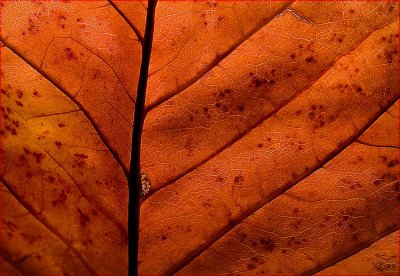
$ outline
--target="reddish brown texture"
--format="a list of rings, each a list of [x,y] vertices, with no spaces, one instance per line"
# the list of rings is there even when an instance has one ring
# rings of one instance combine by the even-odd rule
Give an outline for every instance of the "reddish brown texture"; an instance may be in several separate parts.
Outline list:
[[[145,275],[183,274],[300,275],[304,274],[341,275],[363,274],[398,275],[399,142],[398,127],[398,7],[395,2],[379,1],[266,1],[160,1],[156,9],[153,47],[146,101],[147,112],[142,139],[142,171],[152,187],[141,204],[139,259],[139,273]],[[71,1],[1,1],[1,128],[1,221],[0,272],[7,275],[127,275],[127,183],[135,98],[140,65],[147,2],[137,1]]]

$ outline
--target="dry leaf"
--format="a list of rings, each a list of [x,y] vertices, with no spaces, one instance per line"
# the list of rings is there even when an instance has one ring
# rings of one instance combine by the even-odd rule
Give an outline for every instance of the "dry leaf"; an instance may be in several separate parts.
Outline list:
[[[195,274],[363,274],[398,275],[398,158],[398,96],[398,4],[388,1],[295,1],[160,1],[155,14],[154,37],[146,102],[147,113],[142,138],[143,201],[141,207],[139,257],[139,273],[144,275]],[[136,87],[139,76],[147,3],[138,1],[68,1],[3,1],[1,7],[1,166],[2,227],[0,249],[0,269],[4,274],[33,275],[127,275],[127,185]]]

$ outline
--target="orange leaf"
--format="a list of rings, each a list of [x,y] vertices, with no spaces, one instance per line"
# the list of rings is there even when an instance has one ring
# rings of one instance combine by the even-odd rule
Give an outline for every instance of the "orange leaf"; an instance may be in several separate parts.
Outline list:
[[[276,274],[293,275],[374,274],[395,275],[398,271],[398,209],[400,196],[398,186],[399,161],[398,128],[398,6],[395,2],[317,1],[160,1],[155,15],[153,44],[148,77],[145,120],[142,137],[141,166],[143,187],[140,220],[139,273],[145,275],[196,274]],[[1,176],[2,220],[0,250],[0,271],[6,274],[33,275],[126,275],[128,266],[128,186],[134,107],[144,44],[147,3],[138,1],[72,1],[1,1],[1,12]]]

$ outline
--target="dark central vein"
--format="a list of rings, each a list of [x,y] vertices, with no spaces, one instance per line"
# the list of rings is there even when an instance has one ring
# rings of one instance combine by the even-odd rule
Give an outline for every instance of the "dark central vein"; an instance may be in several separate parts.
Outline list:
[[[142,59],[137,89],[137,95],[135,108],[131,153],[130,171],[128,181],[129,192],[128,211],[128,245],[129,267],[129,276],[138,276],[138,255],[139,233],[139,228],[141,189],[140,151],[143,126],[145,115],[145,100],[152,45],[154,26],[154,17],[157,0],[148,0],[146,23],[144,38],[144,43],[142,49]]]

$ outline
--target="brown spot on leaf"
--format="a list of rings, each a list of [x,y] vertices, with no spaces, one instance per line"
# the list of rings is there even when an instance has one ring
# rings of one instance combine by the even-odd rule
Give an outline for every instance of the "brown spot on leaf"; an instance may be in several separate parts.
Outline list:
[[[256,257],[251,257],[251,261],[256,262],[258,262],[260,260]]]
[[[58,148],[60,149],[62,145],[63,144],[59,141],[55,141],[54,143],[57,147]]]
[[[86,239],[88,240],[84,240],[83,243],[84,246],[88,246],[92,244],[94,242],[90,239]]]
[[[67,201],[67,196],[64,190],[65,189],[63,189],[56,199],[52,201],[52,204],[54,207],[58,205],[58,204],[62,204]]]
[[[253,85],[258,88],[259,87],[267,83],[268,81],[265,79],[259,78],[255,76],[253,76],[251,80],[251,84],[250,87],[253,87]]]
[[[79,158],[86,159],[89,157],[85,154],[80,153],[76,153],[73,155]]]
[[[43,153],[37,152],[33,152],[32,154],[35,158],[36,163],[41,163],[41,162],[44,158],[45,157]]]
[[[385,57],[387,63],[392,63],[396,56],[397,56],[398,52],[398,50],[397,49],[393,50],[389,50],[385,49],[384,53],[384,57]]]
[[[384,182],[383,179],[377,179],[373,181],[373,185],[378,186],[382,184]]]
[[[392,160],[391,160],[387,163],[387,167],[390,168],[395,166],[399,164],[399,160],[396,158]]]
[[[64,52],[67,58],[67,60],[71,61],[75,61],[79,59],[77,57],[71,48],[70,47],[66,47],[65,49],[64,47]]]
[[[311,57],[308,57],[304,60],[308,63],[316,63],[316,59],[315,61],[314,57],[310,56]]]
[[[243,183],[244,179],[244,177],[240,175],[236,176],[234,179],[234,183],[237,184]]]
[[[259,243],[263,246],[266,251],[271,252],[276,248],[276,245],[274,240],[266,238],[260,238]]]
[[[30,245],[31,243],[31,245],[41,238],[41,235],[40,234],[36,235],[32,235],[25,232],[24,231],[21,235],[25,241],[26,240]]]
[[[247,234],[245,233],[238,233],[238,237],[241,243],[244,243],[246,238],[247,238]]]
[[[21,99],[23,98],[23,92],[22,91],[18,89],[16,92],[18,98]]]

